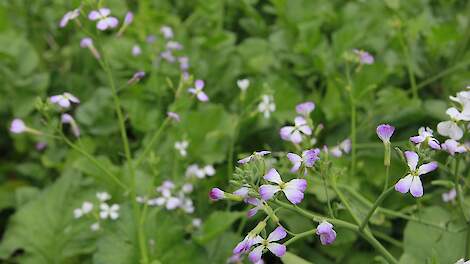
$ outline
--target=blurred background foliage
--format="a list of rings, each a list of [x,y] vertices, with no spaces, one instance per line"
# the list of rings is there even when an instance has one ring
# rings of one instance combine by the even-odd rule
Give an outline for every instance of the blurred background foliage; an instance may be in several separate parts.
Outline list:
[[[167,109],[177,110],[182,116],[182,124],[168,128],[138,174],[138,186],[140,194],[168,178],[184,178],[184,166],[175,167],[174,141],[189,139],[189,159],[181,163],[216,164],[217,175],[198,185],[195,195],[196,213],[206,224],[189,239],[183,215],[152,212],[148,217],[147,233],[156,243],[151,253],[161,263],[223,263],[242,234],[236,232],[242,214],[225,211],[225,205],[208,203],[207,192],[211,186],[226,186],[231,172],[231,145],[237,158],[259,149],[285,150],[290,146],[279,140],[278,129],[295,116],[295,104],[312,99],[317,106],[313,115],[315,122],[326,124],[319,143],[335,145],[350,135],[350,99],[346,90],[344,53],[356,48],[369,51],[375,58],[375,63],[355,73],[353,96],[358,108],[358,172],[356,177],[343,178],[343,183],[349,186],[355,210],[366,211],[370,203],[353,198],[355,192],[373,201],[383,185],[381,145],[374,134],[378,123],[389,122],[398,128],[393,140],[403,145],[423,125],[434,127],[437,122],[444,119],[448,96],[469,84],[470,2],[453,0],[318,1],[308,0],[143,0],[137,1],[108,0],[102,1],[121,21],[126,11],[133,11],[136,19],[120,39],[112,33],[102,33],[99,48],[109,56],[117,83],[124,84],[138,69],[147,72],[146,78],[137,84],[120,92],[127,118],[132,150],[137,156],[164,119]],[[79,6],[81,1],[51,0],[5,0],[0,3],[0,140],[0,200],[2,239],[0,246],[0,259],[14,263],[136,263],[136,252],[129,208],[124,205],[121,220],[109,226],[99,238],[90,233],[86,224],[73,223],[72,209],[97,190],[105,188],[121,203],[127,199],[114,184],[84,158],[64,144],[46,139],[48,146],[43,152],[34,149],[38,139],[27,135],[13,136],[7,131],[9,123],[14,117],[22,118],[33,127],[41,127],[39,115],[35,110],[37,99],[68,91],[82,100],[74,113],[82,131],[81,144],[107,164],[109,169],[121,175],[123,156],[110,93],[105,74],[87,50],[80,48],[79,41],[84,35],[74,24],[60,30],[58,23],[64,13]],[[379,214],[373,217],[380,230],[393,240],[384,243],[404,263],[450,263],[463,255],[463,233],[451,234],[418,224],[384,217]],[[320,247],[314,238],[293,245],[282,261],[287,264],[306,263],[367,263],[384,261],[352,232],[337,230],[339,236],[334,246]],[[173,94],[179,80],[179,71],[173,65],[150,63],[162,45],[159,29],[163,25],[171,26],[176,34],[175,39],[185,45],[181,53],[190,58],[190,71],[196,78],[205,80],[210,104],[194,104],[187,95],[173,103]],[[428,186],[420,217],[437,224],[458,218],[451,205],[445,205],[439,200],[443,188]],[[274,95],[276,110],[270,120],[256,114],[241,118],[240,112],[257,102],[265,93]],[[325,197],[314,178],[305,204],[319,211],[325,211]],[[396,195],[383,207],[393,209],[417,207],[414,200]],[[293,230],[301,231],[311,227],[309,222],[286,212],[283,218]],[[252,81],[244,105],[240,105],[236,79],[248,78]],[[403,165],[392,165],[392,180],[397,180],[404,172]],[[136,43],[142,48],[142,56],[134,57],[130,51]],[[157,43],[150,45],[145,41],[148,35],[157,35]],[[335,161],[339,167],[347,168],[348,159]],[[94,32],[94,24],[83,20],[86,28]],[[395,156],[392,164],[400,164],[399,156]]]

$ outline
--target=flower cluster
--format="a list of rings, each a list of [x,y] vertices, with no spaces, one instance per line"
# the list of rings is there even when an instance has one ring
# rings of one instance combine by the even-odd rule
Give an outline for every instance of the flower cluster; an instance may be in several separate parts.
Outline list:
[[[194,203],[189,196],[193,191],[194,188],[192,184],[188,183],[178,186],[172,181],[166,180],[159,186],[156,189],[157,196],[152,198],[137,197],[137,201],[141,203],[146,203],[150,206],[158,206],[163,207],[167,210],[175,210],[179,208],[186,213],[191,214],[195,211]]]
[[[92,225],[91,223],[90,229],[93,231],[98,231],[101,227],[101,221],[106,219],[115,220],[119,218],[119,214],[120,206],[117,204],[111,204],[107,203],[112,197],[106,192],[99,192],[95,194],[97,199],[93,202],[88,201],[84,201],[80,207],[73,210],[74,218],[78,219],[84,217],[88,217],[95,220]]]

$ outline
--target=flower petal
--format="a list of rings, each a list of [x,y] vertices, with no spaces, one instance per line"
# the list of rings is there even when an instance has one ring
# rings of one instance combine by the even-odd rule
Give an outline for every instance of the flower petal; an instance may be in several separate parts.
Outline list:
[[[296,130],[291,134],[290,139],[293,143],[298,144],[302,141],[302,137],[300,132],[297,130]]]
[[[205,92],[201,91],[200,90],[197,94],[197,97],[199,101],[206,102],[210,99],[209,98],[206,94]]]
[[[292,126],[285,126],[280,129],[280,135],[283,140],[290,140],[291,135],[294,130],[294,127]]]
[[[263,178],[268,181],[279,184],[282,182],[281,178],[279,174],[276,169],[272,168],[268,171],[268,172]]]
[[[409,190],[411,186],[413,178],[413,176],[409,175],[406,176],[398,181],[395,185],[395,190],[401,193],[407,193]]]
[[[456,140],[460,140],[461,139],[463,135],[463,131],[462,130],[455,122],[451,121],[443,121],[445,122],[440,122],[437,126],[437,130],[440,135],[449,137],[452,139]]]
[[[433,162],[428,163],[421,165],[418,169],[418,175],[421,175],[426,174],[438,168],[438,163],[433,161]]]
[[[278,257],[283,257],[286,252],[286,246],[282,244],[276,243],[269,243],[267,246],[268,250],[272,252],[272,253]]]
[[[414,171],[416,168],[418,163],[419,157],[417,153],[412,151],[405,151],[404,154],[406,158],[408,165],[411,171]]]
[[[251,261],[254,263],[258,262],[261,258],[264,247],[262,244],[251,251],[248,257],[250,260]]]
[[[271,199],[274,195],[276,193],[279,191],[280,191],[280,187],[275,185],[262,185],[261,187],[260,185],[259,191],[260,195],[263,200],[267,200]]]
[[[418,176],[414,176],[412,181],[410,189],[410,193],[415,197],[421,197],[423,194],[423,188],[422,183],[419,177]]]
[[[425,137],[421,136],[412,136],[414,137],[410,137],[410,141],[416,144],[418,144],[424,141],[425,139]]]
[[[287,234],[284,228],[280,226],[278,226],[275,230],[270,233],[267,239],[268,242],[278,241],[286,237]]]

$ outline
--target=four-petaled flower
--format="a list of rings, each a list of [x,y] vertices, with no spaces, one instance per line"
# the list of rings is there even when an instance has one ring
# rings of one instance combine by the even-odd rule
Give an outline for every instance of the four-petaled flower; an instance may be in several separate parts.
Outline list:
[[[390,139],[393,134],[395,129],[393,126],[386,124],[381,124],[376,128],[376,132],[379,138],[385,143],[390,143]]]
[[[90,202],[85,201],[80,208],[75,209],[73,212],[75,218],[79,218],[91,212],[93,208],[93,204]]]
[[[447,192],[443,193],[442,196],[442,200],[447,203],[450,202],[454,201],[457,195],[456,189],[454,188],[453,188]]]
[[[437,162],[432,162],[423,164],[417,169],[419,158],[418,154],[412,151],[405,151],[405,155],[409,169],[410,170],[408,175],[398,181],[395,186],[395,190],[401,193],[407,193],[408,191],[415,197],[421,197],[423,194],[423,188],[422,183],[419,176],[426,174],[438,168]]]
[[[302,156],[300,156],[294,153],[288,153],[287,156],[293,165],[292,169],[291,167],[291,172],[297,172],[302,165],[302,164],[307,168],[313,167],[316,161],[320,159],[319,157],[320,151],[317,147],[316,149],[312,149],[306,150],[302,152]],[[305,172],[306,174],[306,169]]]
[[[100,212],[99,214],[101,219],[105,219],[109,218],[113,220],[116,220],[119,216],[119,211],[120,207],[118,204],[114,204],[110,206],[106,203],[102,203],[100,206]]]
[[[308,102],[301,103],[296,106],[296,111],[297,113],[307,117],[315,108],[315,104],[312,102],[308,101]]]
[[[369,65],[374,63],[374,58],[371,54],[367,52],[362,50],[354,49],[353,51],[357,56],[360,64],[369,64]]]
[[[80,135],[80,130],[76,122],[72,116],[70,114],[64,113],[61,117],[61,122],[64,124],[69,124],[71,127],[73,134],[77,137],[81,136]]]
[[[248,88],[250,84],[250,83],[249,79],[239,79],[241,80],[237,80],[237,85],[242,92],[246,92],[246,91]]]
[[[80,15],[80,8],[76,8],[78,9],[75,9],[66,13],[62,18],[59,24],[60,27],[62,28],[66,26],[70,20],[74,20],[76,18]]]
[[[119,23],[117,18],[108,15],[112,14],[111,13],[110,9],[106,8],[99,8],[101,9],[91,11],[89,14],[88,18],[93,21],[98,20],[98,22],[96,26],[99,30],[104,31],[104,30],[117,27],[118,23]]]
[[[176,142],[175,143],[174,147],[179,151],[180,155],[184,157],[187,156],[187,147],[189,146],[189,142],[185,140]]]
[[[26,131],[27,130],[27,126],[25,124],[23,120],[17,118],[13,120],[10,126],[10,131],[15,134],[20,134]]]
[[[323,221],[317,226],[316,230],[316,234],[319,235],[321,244],[325,245],[329,245],[333,243],[336,239],[336,233],[334,229],[333,230],[333,225],[326,221]]]
[[[71,103],[76,103],[76,104],[80,103],[80,100],[78,98],[71,94],[67,92],[63,93],[65,94],[59,95],[55,95],[50,97],[50,101],[53,103],[58,105],[63,108],[69,108],[71,105]]]
[[[194,86],[194,87],[189,88],[188,91],[190,93],[196,95],[197,99],[202,102],[206,102],[210,99],[209,98],[203,90],[204,86],[204,81],[202,80],[196,80]]]
[[[267,155],[271,153],[270,151],[258,151],[260,152],[255,152],[251,155],[242,159],[238,160],[238,163],[241,164],[245,164],[249,162],[255,158],[257,157],[261,157]]]
[[[111,199],[111,197],[109,193],[105,192],[98,192],[96,195],[99,201],[104,202],[110,199]]]
[[[312,133],[312,129],[308,126],[307,122],[304,117],[298,116],[294,119],[295,126],[286,126],[281,128],[280,131],[280,135],[283,140],[290,141],[296,144],[299,144],[302,140],[302,134],[310,136]]]
[[[260,186],[259,191],[260,195],[263,200],[268,200],[272,198],[277,192],[282,191],[290,202],[294,204],[298,204],[303,200],[304,196],[304,192],[307,186],[307,181],[304,179],[294,179],[287,182],[283,182],[279,174],[276,169],[272,168],[268,172],[264,177],[264,179],[277,185],[273,185],[267,184]]]
[[[263,250],[267,249],[268,250],[278,257],[283,257],[286,252],[286,246],[282,244],[276,242],[286,237],[287,234],[283,227],[278,226],[274,231],[269,234],[267,239],[265,239],[260,236],[255,237],[252,242],[252,246],[259,244],[261,244],[253,249],[249,254],[248,258],[254,263],[258,262],[260,260],[263,253]]]
[[[441,146],[442,150],[447,151],[451,156],[455,155],[455,153],[462,153],[467,152],[467,150],[466,146],[455,140],[451,139],[447,139]]]
[[[426,143],[432,148],[437,150],[441,149],[440,144],[439,146],[439,141],[433,137],[433,130],[432,130],[428,127],[420,127],[418,131],[418,136],[416,136],[410,137],[410,141],[416,144]]]
[[[262,100],[259,104],[258,107],[259,112],[263,114],[265,118],[269,118],[272,112],[274,112],[276,108],[273,98],[269,95],[263,95]]]

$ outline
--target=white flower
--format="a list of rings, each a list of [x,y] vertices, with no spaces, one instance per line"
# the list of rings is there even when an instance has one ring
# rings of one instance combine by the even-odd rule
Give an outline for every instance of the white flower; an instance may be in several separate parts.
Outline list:
[[[185,193],[191,193],[193,190],[193,185],[189,183],[187,183],[182,186],[182,191]]]
[[[181,141],[175,142],[175,149],[177,149],[179,151],[180,155],[184,157],[187,156],[187,148],[189,144],[189,142],[185,140]]]
[[[71,94],[67,92],[65,92],[65,93],[57,95],[51,96],[50,99],[51,103],[53,103],[58,105],[63,108],[69,108],[71,105],[71,103],[76,103],[76,104],[80,103],[80,100],[78,98]]]
[[[98,231],[100,228],[100,226],[99,222],[96,222],[94,223],[90,226],[90,229],[93,231]]]
[[[185,176],[189,178],[193,177],[202,178],[200,179],[204,178],[206,173],[205,173],[204,169],[198,168],[200,167],[196,164],[191,164],[193,165],[188,166],[185,173]]]
[[[462,258],[463,259],[459,259],[456,263],[455,261],[455,264],[470,264],[470,260],[466,261]]]
[[[261,114],[262,112],[265,118],[269,118],[272,112],[274,112],[276,107],[275,106],[272,96],[267,95],[263,95],[262,100],[258,106],[258,109]]]
[[[200,228],[202,224],[202,220],[199,218],[194,218],[192,221],[192,225],[197,228]]]
[[[119,211],[120,207],[118,204],[114,204],[110,206],[108,204],[104,203],[103,202],[100,206],[100,210],[101,210],[99,214],[101,219],[107,219],[109,218],[113,220],[117,219],[119,216]]]
[[[461,139],[463,135],[463,131],[455,121],[442,121],[444,122],[440,122],[437,126],[437,130],[440,135],[448,137],[454,140],[459,140]]]
[[[107,192],[98,192],[96,195],[99,200],[99,201],[104,202],[112,198],[111,197]]]
[[[237,85],[242,92],[246,92],[246,91],[249,87],[250,83],[249,79],[240,79],[242,80],[237,80]]]
[[[203,169],[205,174],[208,176],[213,176],[215,173],[216,172],[213,166],[211,165],[206,165]]]
[[[81,208],[78,208],[74,209],[73,213],[75,218],[79,218],[91,212],[93,208],[93,204],[90,202],[85,201],[82,205]]]

